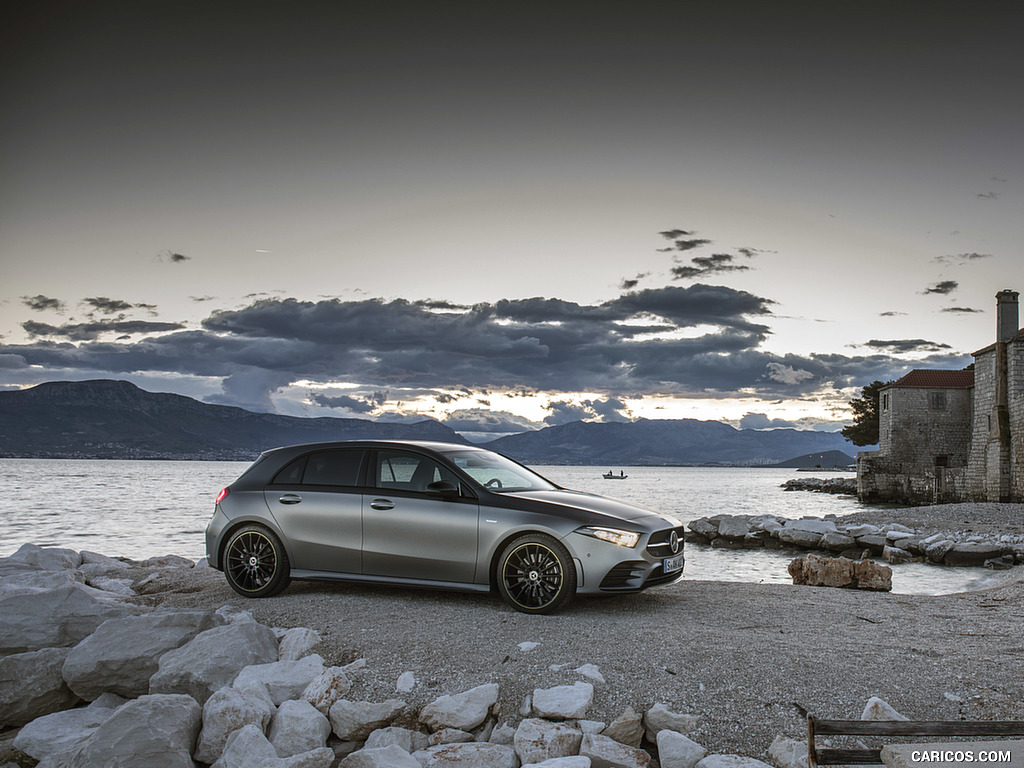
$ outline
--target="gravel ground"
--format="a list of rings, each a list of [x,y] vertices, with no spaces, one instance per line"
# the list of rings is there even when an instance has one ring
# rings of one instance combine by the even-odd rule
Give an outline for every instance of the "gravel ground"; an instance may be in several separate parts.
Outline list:
[[[1024,719],[1024,568],[1008,570],[998,586],[981,591],[939,596],[910,596],[823,588],[687,580],[635,596],[577,600],[555,617],[517,614],[492,596],[327,583],[294,582],[281,596],[249,601],[230,591],[220,573],[202,568],[187,572],[173,571],[152,586],[161,590],[138,601],[214,608],[227,604],[247,610],[268,626],[305,626],[318,630],[324,638],[316,650],[332,665],[365,658],[368,666],[348,697],[375,701],[398,697],[415,706],[489,681],[500,684],[503,719],[515,726],[523,698],[534,689],[585,680],[572,670],[586,663],[598,665],[608,684],[597,686],[590,718],[608,722],[629,706],[640,712],[661,701],[674,711],[700,715],[700,726],[691,736],[712,751],[762,757],[776,735],[806,738],[804,710],[823,717],[858,718],[868,697],[880,696],[911,719]],[[923,522],[937,530],[994,525],[1003,531],[1018,531],[1024,505],[945,505],[941,507],[856,513],[864,522]],[[415,673],[416,687],[410,695],[397,696],[394,682],[406,670]],[[525,641],[540,644],[527,653],[516,647]]]

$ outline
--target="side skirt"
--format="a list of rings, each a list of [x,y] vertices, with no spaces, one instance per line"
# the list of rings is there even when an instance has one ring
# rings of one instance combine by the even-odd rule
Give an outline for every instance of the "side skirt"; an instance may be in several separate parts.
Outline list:
[[[364,583],[455,591],[487,593],[491,591],[489,584],[481,584],[395,577],[330,572],[322,571],[291,569],[291,578],[298,580],[337,581],[353,583]]]

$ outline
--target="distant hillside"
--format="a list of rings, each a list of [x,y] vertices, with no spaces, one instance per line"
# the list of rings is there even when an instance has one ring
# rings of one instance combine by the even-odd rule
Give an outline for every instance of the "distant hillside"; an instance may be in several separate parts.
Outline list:
[[[848,467],[856,464],[856,459],[841,451],[833,450],[802,455],[774,465],[772,466],[780,468],[812,468],[819,467],[823,468]]]
[[[147,392],[126,381],[97,380],[80,382],[50,382],[22,391],[0,392],[0,457],[35,457],[217,459],[251,460],[268,448],[296,443],[348,439],[418,439],[465,443],[465,439],[439,422],[427,420],[413,424],[377,423],[360,419],[293,417],[250,412],[241,408],[207,404],[182,395]]]
[[[607,466],[634,465],[775,464],[797,454],[834,451],[849,447],[849,443],[837,432],[832,433],[786,429],[762,431],[737,429],[721,422],[692,420],[641,420],[629,423],[600,423],[576,422],[506,437],[490,442],[485,446],[528,464],[593,465]]]

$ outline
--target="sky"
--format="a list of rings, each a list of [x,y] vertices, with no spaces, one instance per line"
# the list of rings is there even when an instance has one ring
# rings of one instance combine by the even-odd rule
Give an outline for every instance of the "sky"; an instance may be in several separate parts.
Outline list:
[[[914,0],[847,2],[425,3],[48,0],[5,5],[0,38],[0,389],[18,389],[53,380],[127,379],[147,389],[282,414],[404,420],[437,418],[466,433],[495,435],[582,419],[701,418],[752,428],[836,429],[852,421],[848,404],[864,385],[921,367],[962,368],[994,338],[996,291],[1024,288],[1021,247],[1024,105],[1021,99],[1023,5],[1013,2]]]

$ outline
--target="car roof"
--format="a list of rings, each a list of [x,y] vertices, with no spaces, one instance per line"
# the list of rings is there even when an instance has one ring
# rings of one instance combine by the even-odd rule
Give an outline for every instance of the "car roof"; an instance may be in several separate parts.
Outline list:
[[[394,440],[365,439],[357,440],[328,441],[280,446],[264,451],[264,455],[286,450],[290,451],[299,450],[322,450],[345,447],[363,448],[384,447],[417,447],[438,452],[444,452],[452,450],[473,450],[486,451],[487,449],[472,445],[437,441],[411,440]]]

